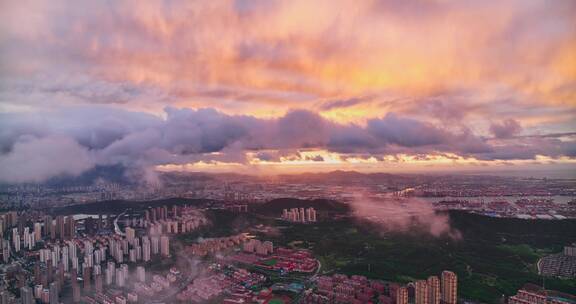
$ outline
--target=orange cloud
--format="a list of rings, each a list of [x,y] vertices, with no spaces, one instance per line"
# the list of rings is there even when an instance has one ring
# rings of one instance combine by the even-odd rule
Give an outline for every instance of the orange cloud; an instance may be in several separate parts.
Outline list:
[[[26,38],[47,38],[46,43],[87,58],[96,64],[87,72],[110,81],[154,86],[175,95],[172,104],[191,107],[211,106],[227,112],[278,116],[291,108],[307,107],[321,100],[369,95],[408,98],[405,102],[419,102],[423,98],[445,92],[464,90],[475,92],[475,98],[491,107],[497,107],[494,98],[484,99],[485,92],[498,87],[524,102],[573,107],[575,103],[573,83],[575,74],[576,34],[572,24],[575,17],[572,3],[562,1],[526,3],[522,1],[510,1],[502,3],[427,1],[286,1],[263,3],[224,1],[169,3],[150,1],[145,3],[129,1],[114,7],[96,5],[93,12],[82,11],[81,18],[68,17],[68,28],[62,28],[57,19],[77,8],[62,5],[52,9],[52,15],[37,26],[45,27],[27,31]],[[336,109],[326,115],[330,118],[355,121],[361,116],[377,116],[399,109],[370,105],[365,109],[358,107],[355,114]]]

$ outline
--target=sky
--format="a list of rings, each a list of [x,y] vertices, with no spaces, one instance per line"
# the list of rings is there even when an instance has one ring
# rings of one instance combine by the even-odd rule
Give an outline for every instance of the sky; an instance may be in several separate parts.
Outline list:
[[[348,170],[371,172],[517,171],[576,170],[576,2],[571,0],[465,1],[433,0],[341,1],[243,1],[37,1],[0,1],[0,182],[39,182],[59,175],[78,175],[97,166],[118,165],[145,171],[177,170],[263,174]]]

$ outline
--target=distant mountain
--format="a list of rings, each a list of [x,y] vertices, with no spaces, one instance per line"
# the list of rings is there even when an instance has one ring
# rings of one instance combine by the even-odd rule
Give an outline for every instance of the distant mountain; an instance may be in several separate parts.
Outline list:
[[[282,213],[283,209],[298,208],[306,208],[313,207],[319,212],[342,213],[346,213],[350,212],[350,208],[347,204],[332,200],[324,199],[304,200],[292,198],[282,198],[269,201],[261,205],[256,206],[254,211],[260,214],[272,216],[278,216]]]
[[[405,175],[385,173],[363,173],[355,171],[346,171],[338,170],[336,171],[317,173],[305,173],[290,175],[279,175],[277,179],[287,182],[315,183],[334,184],[361,184],[380,183],[405,182],[420,177],[412,175],[411,176]]]

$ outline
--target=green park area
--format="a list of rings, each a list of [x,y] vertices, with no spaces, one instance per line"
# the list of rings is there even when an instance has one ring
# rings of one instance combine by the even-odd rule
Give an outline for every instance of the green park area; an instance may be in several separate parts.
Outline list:
[[[444,270],[451,270],[457,273],[459,278],[459,293],[462,298],[490,303],[498,303],[503,295],[510,296],[527,283],[542,285],[542,278],[537,273],[536,264],[539,258],[551,252],[559,252],[563,246],[574,240],[576,230],[563,230],[571,228],[564,226],[576,224],[566,222],[556,228],[550,227],[547,223],[539,229],[539,222],[517,224],[526,226],[524,231],[515,225],[513,229],[506,228],[511,223],[496,225],[480,217],[457,213],[452,215],[454,227],[460,230],[463,236],[457,240],[447,237],[433,237],[416,229],[409,233],[382,230],[369,224],[350,220],[344,220],[307,225],[294,225],[286,226],[274,241],[279,245],[294,245],[293,240],[301,240],[305,242],[322,264],[322,273],[337,273],[365,275],[370,278],[405,283],[418,279],[424,279],[431,275],[438,275]],[[546,288],[571,293],[576,292],[576,281],[551,278],[546,278]]]
[[[269,260],[265,260],[261,262],[263,264],[267,266],[273,266],[277,264],[277,260],[275,259],[267,259]]]
[[[512,219],[499,219],[452,211],[449,215],[452,228],[460,231],[461,237],[456,239],[448,237],[434,237],[415,226],[405,232],[388,230],[350,218],[305,225],[276,221],[250,214],[235,215],[227,212],[212,212],[209,217],[214,224],[179,239],[185,243],[194,241],[198,237],[216,237],[242,232],[257,224],[275,226],[279,232],[273,235],[258,235],[262,240],[273,240],[275,247],[280,246],[310,249],[322,264],[321,273],[328,274],[336,273],[365,275],[369,278],[403,283],[439,274],[444,270],[451,270],[458,274],[460,298],[487,303],[498,303],[503,296],[511,296],[526,283],[542,285],[544,279],[537,274],[536,264],[539,258],[551,253],[560,252],[563,246],[576,241],[576,220],[556,221],[531,221]],[[576,280],[566,280],[546,277],[545,288],[571,293],[576,293]],[[272,277],[280,281],[286,281],[275,273]],[[265,262],[271,264],[275,260],[271,259]]]

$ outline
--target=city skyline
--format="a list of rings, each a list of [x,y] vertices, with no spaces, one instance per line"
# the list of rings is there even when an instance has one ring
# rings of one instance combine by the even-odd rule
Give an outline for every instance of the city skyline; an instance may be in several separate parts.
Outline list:
[[[63,175],[77,176],[99,166],[123,166],[145,178],[157,171],[241,172],[255,175],[345,170],[368,172],[487,172],[526,171],[531,172],[568,171],[576,169],[576,30],[573,25],[576,9],[574,1],[508,1],[499,3],[479,1],[218,1],[178,2],[167,1],[107,3],[103,2],[42,1],[2,2],[0,12],[0,162],[0,183],[42,182]]]

